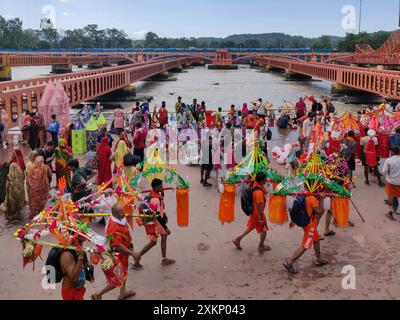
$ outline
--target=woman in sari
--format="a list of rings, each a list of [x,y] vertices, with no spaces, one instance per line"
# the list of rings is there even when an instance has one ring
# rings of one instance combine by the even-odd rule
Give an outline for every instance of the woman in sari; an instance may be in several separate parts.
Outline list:
[[[7,181],[6,190],[6,196],[4,204],[5,210],[4,210],[7,221],[14,221],[20,219],[21,211],[25,203],[25,195],[24,180],[25,176],[19,165],[15,163],[11,163],[9,169],[8,177]]]
[[[11,157],[10,164],[14,163],[18,165],[22,171],[24,173],[26,168],[23,155],[20,149],[14,149],[14,150]]]
[[[115,152],[113,158],[115,162],[114,167],[114,173],[116,173],[118,169],[119,168],[124,165],[123,164],[124,158],[129,152],[126,142],[124,140],[120,140],[117,147]]]
[[[9,169],[9,164],[6,162],[2,164],[0,164],[0,205],[3,203],[6,197],[6,188],[7,180]]]
[[[31,219],[40,213],[45,207],[46,203],[48,199],[50,188],[49,180],[52,174],[49,166],[45,165],[43,157],[40,156],[36,158],[34,166],[27,173],[27,178],[29,190],[29,204],[31,213],[30,214]]]
[[[28,177],[27,176],[34,166],[35,164],[35,160],[37,159],[38,155],[38,151],[34,150],[36,151],[31,151],[30,155],[29,153],[28,161],[26,167],[25,176]],[[29,187],[27,177],[25,180],[26,200],[27,198],[29,202]]]
[[[59,146],[55,149],[56,165],[56,172],[57,182],[63,177],[65,177],[66,181],[66,190],[71,193],[71,173],[68,168],[68,164],[71,159],[73,158],[72,153],[70,149],[67,145],[67,141],[64,139],[60,139],[59,142]]]
[[[112,177],[112,173],[111,166],[112,162],[111,158],[112,154],[112,150],[109,146],[109,139],[106,135],[101,141],[99,145],[97,153],[98,153],[98,175],[97,182],[98,186],[100,186],[104,183],[108,183],[110,181]]]
[[[127,136],[126,132],[123,132],[119,134],[119,140],[116,145],[115,148],[116,151],[118,147],[118,146],[121,141],[124,141],[125,142],[128,149],[131,149],[132,145],[132,144],[129,139],[128,134]]]

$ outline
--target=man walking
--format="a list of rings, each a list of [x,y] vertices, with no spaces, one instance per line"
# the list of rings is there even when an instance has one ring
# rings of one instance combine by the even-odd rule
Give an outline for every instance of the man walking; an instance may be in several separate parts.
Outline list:
[[[387,198],[386,202],[390,209],[387,215],[391,220],[395,220],[392,214],[399,214],[397,211],[399,206],[400,190],[400,148],[398,147],[392,149],[392,157],[388,158],[385,163],[383,169],[382,174],[386,176],[386,190]]]
[[[263,173],[258,173],[254,182],[251,187],[253,191],[253,210],[247,223],[247,227],[243,234],[232,241],[238,250],[242,250],[241,243],[242,239],[252,232],[255,229],[260,236],[260,240],[258,250],[260,257],[265,251],[269,251],[272,249],[264,244],[266,239],[268,228],[265,212],[267,191],[265,187],[267,180],[267,176]]]
[[[55,114],[54,113],[51,117],[51,119],[48,125],[47,132],[49,132],[51,135],[54,148],[57,148],[58,146],[58,136],[60,128],[60,124],[57,120],[57,118]],[[39,127],[39,131],[40,129],[40,125],[41,124],[37,123]]]

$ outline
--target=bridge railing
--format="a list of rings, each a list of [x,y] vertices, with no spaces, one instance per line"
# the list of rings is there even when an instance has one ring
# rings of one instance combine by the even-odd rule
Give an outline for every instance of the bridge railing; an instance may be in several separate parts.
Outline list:
[[[135,82],[146,79],[160,73],[184,64],[189,64],[200,59],[194,57],[192,58],[182,58],[169,61],[155,62],[145,64],[130,66],[125,66],[125,68],[118,70],[103,70],[99,73],[60,80],[70,100],[71,105],[76,105],[80,103],[111,92],[129,85]],[[11,116],[11,120],[13,123],[17,122],[19,115],[26,110],[37,110],[39,102],[43,94],[46,84],[38,84],[27,87],[10,89],[2,92],[0,95],[0,108],[4,108]]]
[[[388,70],[371,70],[367,68],[330,65],[317,63],[297,62],[281,59],[260,58],[256,61],[282,69],[334,82],[348,87],[373,93],[387,97],[396,99],[400,99],[400,72]]]

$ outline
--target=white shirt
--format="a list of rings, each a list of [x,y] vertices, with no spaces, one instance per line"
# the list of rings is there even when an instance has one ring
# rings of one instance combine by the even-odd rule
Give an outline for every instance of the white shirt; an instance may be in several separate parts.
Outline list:
[[[308,138],[310,135],[314,127],[314,122],[309,119],[306,119],[303,124],[303,136],[306,138]]]
[[[386,160],[383,169],[383,174],[386,175],[386,181],[391,184],[394,185],[399,186],[400,184],[400,155],[394,155]]]

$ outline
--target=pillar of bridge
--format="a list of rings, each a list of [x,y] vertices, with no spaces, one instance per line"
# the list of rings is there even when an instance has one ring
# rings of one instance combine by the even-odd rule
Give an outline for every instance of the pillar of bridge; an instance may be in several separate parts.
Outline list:
[[[308,81],[312,80],[312,77],[307,75],[297,73],[287,70],[285,70],[284,76],[287,81]]]
[[[103,63],[89,63],[88,65],[88,69],[99,69],[103,68]]]
[[[382,96],[356,89],[337,83],[333,83],[331,86],[331,93],[335,95],[343,96],[345,97],[344,102],[348,103],[361,104],[372,104],[379,103],[383,100]]]
[[[167,71],[160,73],[153,76],[145,80],[150,81],[167,81],[169,77],[169,72]]]
[[[116,63],[118,64],[116,65],[121,66],[130,64],[133,63],[127,60],[125,61],[120,61]]]
[[[11,67],[1,66],[0,67],[0,81],[11,81],[12,79],[12,74]]]
[[[129,85],[129,86],[116,90],[106,94],[99,97],[94,100],[96,102],[127,102],[134,101],[136,96],[136,87],[132,85]]]
[[[285,71],[286,70],[284,70],[280,68],[275,67],[268,65],[260,65],[260,67],[264,70],[268,72],[276,72],[281,73]]]
[[[53,64],[51,73],[55,74],[59,74],[72,73],[72,65],[70,64],[66,64],[64,65],[54,65]]]
[[[193,61],[191,65],[194,66],[205,66],[206,62],[205,64],[205,61],[195,61],[194,63]]]
[[[181,66],[179,66],[170,70],[169,71],[173,73],[181,73],[183,71],[183,67]]]

